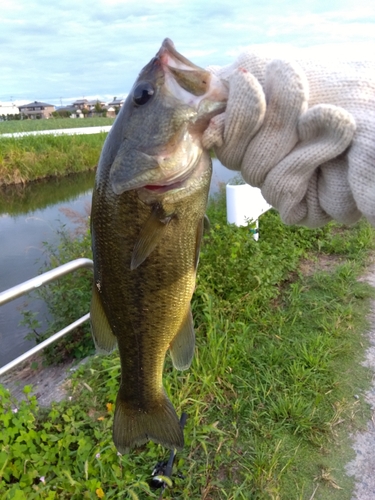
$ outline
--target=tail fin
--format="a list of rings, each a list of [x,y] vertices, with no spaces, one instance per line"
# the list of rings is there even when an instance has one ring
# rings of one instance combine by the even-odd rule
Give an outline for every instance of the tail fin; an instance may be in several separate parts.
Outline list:
[[[121,397],[119,393],[117,397],[113,428],[113,440],[116,447],[120,453],[126,453],[135,446],[139,446],[151,440],[168,448],[181,450],[184,444],[183,431],[173,405],[164,392],[158,400],[159,401],[150,406],[150,410],[147,411],[130,407]]]

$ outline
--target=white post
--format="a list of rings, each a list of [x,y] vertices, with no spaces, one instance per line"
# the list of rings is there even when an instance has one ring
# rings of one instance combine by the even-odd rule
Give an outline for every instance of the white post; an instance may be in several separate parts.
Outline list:
[[[259,225],[258,219],[261,214],[272,208],[263,197],[259,188],[255,188],[247,184],[233,184],[227,183],[226,188],[227,214],[227,223],[233,223],[238,226],[246,226],[249,220],[252,220],[257,225],[253,235],[253,238],[257,241],[259,237],[258,229]]]

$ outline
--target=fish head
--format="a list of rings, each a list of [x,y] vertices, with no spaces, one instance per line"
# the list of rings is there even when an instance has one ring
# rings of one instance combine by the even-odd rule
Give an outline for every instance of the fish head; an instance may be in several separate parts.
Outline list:
[[[100,163],[110,163],[109,179],[113,192],[119,195],[128,190],[141,190],[143,201],[152,200],[167,192],[188,190],[193,178],[199,176],[197,170],[203,150],[201,142],[202,135],[212,117],[224,111],[228,93],[226,85],[214,75],[194,64],[177,52],[172,41],[166,38],[157,54],[141,71],[108,137],[104,147]]]

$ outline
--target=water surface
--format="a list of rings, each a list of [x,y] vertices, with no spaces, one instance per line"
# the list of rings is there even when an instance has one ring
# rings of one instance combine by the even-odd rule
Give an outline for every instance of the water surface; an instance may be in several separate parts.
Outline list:
[[[62,178],[30,183],[25,186],[10,186],[0,191],[0,292],[5,290],[37,275],[44,261],[44,249],[43,242],[50,244],[57,244],[59,239],[57,231],[63,224],[70,228],[73,224],[72,219],[66,216],[65,209],[87,215],[91,197],[91,192],[94,180],[94,172],[88,172]],[[28,332],[27,328],[19,325],[22,318],[19,310],[24,308],[27,301],[27,295],[0,307],[0,367],[29,349],[34,343],[24,339]],[[30,309],[39,310],[41,317],[45,312],[45,308],[42,303],[33,300]]]

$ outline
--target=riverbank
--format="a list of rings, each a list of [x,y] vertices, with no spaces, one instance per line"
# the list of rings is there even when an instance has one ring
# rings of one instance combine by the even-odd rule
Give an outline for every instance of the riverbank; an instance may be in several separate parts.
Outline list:
[[[14,121],[0,122],[0,186],[19,184],[25,184],[32,181],[54,177],[58,177],[95,169],[106,137],[107,132],[85,134],[63,135],[54,136],[51,131],[55,130],[74,129],[78,127],[87,130],[94,127],[112,126],[114,118],[89,118],[81,120],[65,118],[60,119]],[[33,133],[32,132],[43,134],[20,137],[8,137],[3,134]],[[45,131],[49,135],[44,135]]]
[[[0,138],[1,145],[0,152],[0,186],[15,184],[24,184],[28,182],[55,176],[62,176],[94,169],[98,162],[107,133],[88,135],[55,136],[51,135],[30,136],[15,138]]]
[[[11,370],[1,377],[1,382],[11,393],[13,398],[18,402],[27,399],[24,390],[24,386],[32,386],[32,394],[38,399],[38,404],[42,407],[48,407],[54,402],[59,402],[68,398],[68,389],[70,385],[68,378],[72,373],[74,367],[79,365],[76,360],[72,360],[53,366],[45,366],[43,362],[43,357],[42,353],[38,353]]]
[[[113,118],[95,117],[91,118],[78,119],[64,118],[53,118],[37,120],[13,120],[0,122],[0,140],[2,134],[38,131],[42,131],[60,129],[88,127],[108,126],[113,124],[115,119]]]

